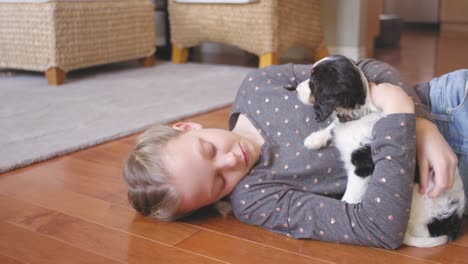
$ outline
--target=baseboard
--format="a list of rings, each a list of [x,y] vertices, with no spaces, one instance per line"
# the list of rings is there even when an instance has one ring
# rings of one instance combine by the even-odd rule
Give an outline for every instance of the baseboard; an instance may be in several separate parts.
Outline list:
[[[404,22],[403,25],[403,30],[408,31],[432,31],[432,32],[441,30],[440,29],[440,23],[431,23],[413,22]]]

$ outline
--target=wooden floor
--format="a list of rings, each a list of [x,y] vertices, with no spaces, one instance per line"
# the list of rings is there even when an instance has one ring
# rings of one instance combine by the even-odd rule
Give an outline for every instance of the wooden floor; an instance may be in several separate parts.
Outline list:
[[[167,223],[148,220],[135,213],[126,200],[126,188],[121,176],[122,162],[132,145],[137,134],[58,158],[6,173],[0,176],[0,263],[225,263],[468,263],[468,221],[465,222],[462,236],[456,241],[446,245],[430,249],[403,247],[395,252],[375,248],[293,239],[241,223],[232,217],[222,218],[208,208],[181,222]],[[438,36],[438,32],[404,32],[400,49],[377,50],[376,57],[395,66],[413,83],[428,80],[435,75],[459,68],[468,68],[468,38],[459,36]],[[188,119],[202,123],[206,126],[225,128],[229,107]],[[216,60],[223,62],[222,56]]]

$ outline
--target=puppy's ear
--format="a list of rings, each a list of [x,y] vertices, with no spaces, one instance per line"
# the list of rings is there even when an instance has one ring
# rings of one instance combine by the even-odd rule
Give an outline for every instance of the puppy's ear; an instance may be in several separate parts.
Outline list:
[[[314,71],[311,76],[309,85],[311,90],[315,96],[315,102],[314,106],[315,114],[315,119],[319,122],[323,122],[331,115],[338,105],[336,86],[337,88],[336,79],[336,70],[333,68],[320,65]]]
[[[314,106],[315,114],[315,118],[318,122],[322,122],[326,120],[333,112],[336,109],[337,105],[337,101],[335,100],[328,100],[326,101],[322,100],[320,101],[315,103]]]
[[[312,74],[310,79],[309,77],[308,84],[308,85],[310,89],[312,95],[316,94],[315,93],[316,86],[313,79],[314,77]]]

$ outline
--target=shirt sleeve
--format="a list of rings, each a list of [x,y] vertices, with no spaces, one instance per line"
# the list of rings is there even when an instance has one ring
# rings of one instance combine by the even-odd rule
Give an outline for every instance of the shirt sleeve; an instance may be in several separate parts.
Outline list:
[[[388,64],[384,62],[373,59],[365,59],[358,62],[358,65],[364,73],[369,81],[377,84],[382,83],[390,83],[402,87],[407,94],[412,98],[415,105],[415,112],[417,116],[433,121],[430,114],[430,109],[426,105],[422,103],[414,88],[403,78],[395,68]]]
[[[234,214],[241,221],[296,238],[303,238],[334,242],[374,246],[392,249],[398,248],[402,243],[408,222],[412,195],[412,188],[415,165],[415,114],[393,114],[384,117],[377,122],[373,128],[374,140],[371,145],[375,167],[362,202],[355,204],[349,204],[343,201],[298,189],[285,189],[289,185],[278,183],[273,183],[266,181],[257,187],[246,186],[243,192],[233,192],[232,197]]]

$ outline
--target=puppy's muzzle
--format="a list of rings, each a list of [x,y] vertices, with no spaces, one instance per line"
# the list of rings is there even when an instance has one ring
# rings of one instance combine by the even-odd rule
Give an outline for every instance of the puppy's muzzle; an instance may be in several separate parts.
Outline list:
[[[311,93],[311,89],[309,86],[309,80],[308,80],[301,82],[296,88],[296,90],[298,94],[298,99],[303,103],[309,105],[311,105],[315,103],[315,98],[313,94]]]

